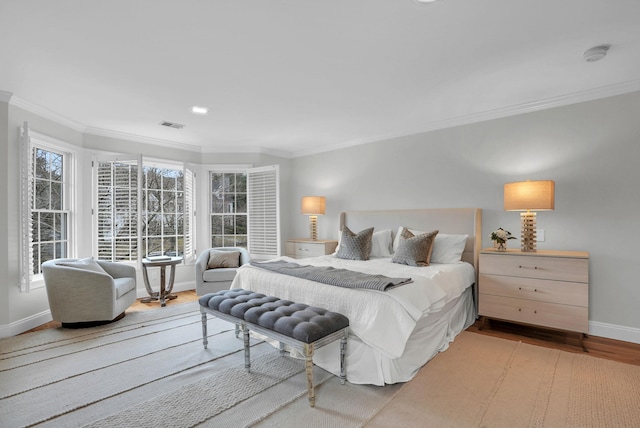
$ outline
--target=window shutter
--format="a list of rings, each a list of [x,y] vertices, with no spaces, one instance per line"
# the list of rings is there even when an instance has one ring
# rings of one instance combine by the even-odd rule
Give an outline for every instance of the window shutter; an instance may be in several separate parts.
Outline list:
[[[139,201],[138,186],[140,171],[140,162],[136,160],[98,160],[96,165],[97,183],[97,207],[96,211],[97,233],[97,255],[98,259],[110,261],[137,261],[139,244]]]
[[[265,259],[280,256],[279,205],[279,190],[278,165],[247,169],[248,241],[248,248],[252,257],[258,259]]]
[[[195,258],[196,254],[195,243],[196,224],[195,217],[195,179],[196,175],[193,168],[189,165],[185,165],[184,172],[184,258],[186,263],[191,259]]]
[[[29,293],[33,272],[32,228],[31,225],[32,212],[31,212],[33,189],[32,176],[33,178],[33,159],[31,153],[31,145],[28,122],[25,121],[21,130],[20,145],[21,199],[21,211],[20,222],[22,242],[21,241],[20,262],[20,292]]]

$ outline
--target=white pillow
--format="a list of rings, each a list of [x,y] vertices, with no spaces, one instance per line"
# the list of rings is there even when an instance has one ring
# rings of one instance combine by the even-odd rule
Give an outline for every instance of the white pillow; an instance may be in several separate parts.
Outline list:
[[[431,260],[432,263],[456,263],[460,261],[465,247],[468,235],[438,234],[435,239]]]
[[[372,242],[372,246],[371,257],[391,257],[392,255],[391,251],[392,247],[392,233],[391,229],[387,229],[373,233]]]
[[[440,234],[440,232],[435,239],[430,262],[433,263],[456,263],[460,261],[466,244],[467,235]],[[396,251],[400,240],[400,235],[404,227],[400,226],[394,239],[393,246],[394,252]],[[415,235],[419,235],[427,232],[406,228]]]

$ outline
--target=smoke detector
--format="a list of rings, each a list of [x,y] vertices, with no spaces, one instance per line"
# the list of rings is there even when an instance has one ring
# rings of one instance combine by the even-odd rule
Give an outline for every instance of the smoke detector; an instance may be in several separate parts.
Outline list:
[[[589,49],[584,52],[583,57],[587,62],[593,62],[598,61],[604,58],[607,54],[607,52],[612,45],[602,45],[593,47]]]

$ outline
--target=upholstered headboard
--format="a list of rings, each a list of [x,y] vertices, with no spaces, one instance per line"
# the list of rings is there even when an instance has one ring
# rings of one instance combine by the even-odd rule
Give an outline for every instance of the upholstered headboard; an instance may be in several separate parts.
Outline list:
[[[391,229],[395,234],[400,226],[423,231],[439,230],[440,233],[453,234],[464,234],[468,235],[464,252],[461,259],[473,265],[476,272],[476,278],[475,295],[477,296],[478,261],[482,243],[481,214],[481,208],[437,208],[432,209],[388,210],[362,211],[354,211],[342,212],[340,216],[340,231],[346,224],[352,231],[357,232],[368,227],[373,227],[377,230]]]

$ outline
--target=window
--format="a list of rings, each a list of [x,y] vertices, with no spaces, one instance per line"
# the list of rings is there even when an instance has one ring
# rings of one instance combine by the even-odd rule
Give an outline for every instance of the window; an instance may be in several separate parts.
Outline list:
[[[65,154],[35,146],[34,146],[31,151],[33,168],[31,213],[33,274],[40,274],[42,262],[58,258],[68,257],[69,239],[69,213],[67,207],[65,195],[66,180],[65,171]]]
[[[232,246],[247,247],[247,177],[246,172],[211,172],[211,207],[210,220],[211,242],[212,247]]]
[[[279,222],[279,200],[278,169],[277,166],[251,168],[230,172],[210,171],[210,226],[211,238],[210,243],[211,247],[230,246],[236,246],[248,248],[252,256],[257,259],[274,257],[280,255]]]
[[[138,160],[101,160],[96,163],[97,171],[97,258],[101,260],[114,261],[137,261],[138,255]]]
[[[184,215],[185,211],[184,176],[183,170],[145,166],[143,170],[143,182],[142,186],[143,200],[143,231],[142,238],[143,252],[144,256],[157,255],[184,256]]]
[[[51,259],[68,257],[74,254],[72,235],[73,190],[74,164],[75,154],[66,143],[30,131],[25,121],[20,138],[21,204],[21,229],[22,241],[20,257],[21,261],[21,276],[20,291],[30,292],[33,280],[41,279],[41,264]]]
[[[97,255],[99,259],[115,261],[136,261],[140,258],[152,255],[182,256],[188,259],[194,256],[193,237],[195,232],[193,219],[194,211],[194,174],[192,169],[186,166],[152,161],[128,160],[104,160],[97,161],[97,228],[98,242]]]

